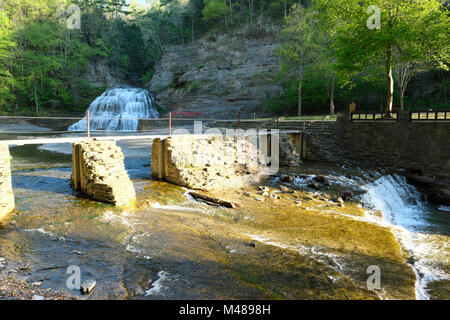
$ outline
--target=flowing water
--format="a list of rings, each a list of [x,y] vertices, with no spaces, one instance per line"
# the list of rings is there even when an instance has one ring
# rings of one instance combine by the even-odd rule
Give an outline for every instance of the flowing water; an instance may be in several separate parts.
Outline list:
[[[13,217],[14,224],[0,230],[0,256],[5,257],[9,267],[29,282],[42,281],[44,288],[66,289],[67,267],[71,265],[81,266],[82,279],[95,278],[98,284],[90,299],[197,299],[324,298],[384,298],[383,292],[373,296],[357,284],[359,262],[352,265],[352,258],[372,264],[370,258],[353,253],[349,255],[327,246],[314,244],[316,240],[298,243],[307,232],[307,228],[292,229],[293,224],[300,223],[312,213],[306,213],[303,219],[286,220],[287,230],[292,230],[293,236],[282,236],[270,227],[282,223],[274,213],[285,215],[283,208],[256,202],[256,207],[239,210],[214,208],[192,201],[186,194],[186,189],[149,179],[150,145],[121,144],[125,154],[125,164],[138,194],[138,207],[135,211],[122,212],[109,205],[91,201],[70,188],[71,160],[69,147],[66,154],[49,151],[51,147],[24,146],[11,148],[13,159],[13,184],[18,214]],[[327,172],[334,189],[351,188],[356,192],[369,211],[376,209],[383,211],[384,221],[376,222],[392,229],[398,241],[409,254],[408,261],[416,271],[416,298],[448,298],[448,249],[449,223],[448,212],[440,211],[421,201],[417,192],[400,177],[362,170],[336,170]],[[339,234],[342,225],[336,229],[330,224],[330,243],[337,242],[336,248],[349,242]],[[354,221],[366,221],[370,223],[380,218],[374,216],[360,217],[338,212],[328,211],[352,220],[343,220],[344,225]],[[303,173],[296,180],[296,184],[303,186],[311,177]],[[312,233],[322,232],[327,224],[319,221]],[[270,218],[268,226],[258,227],[263,214]],[[336,218],[330,217],[331,223],[338,225]],[[251,240],[260,244],[256,246],[247,244]],[[273,290],[266,289],[274,281]],[[433,287],[433,297],[427,292]],[[367,223],[364,228],[371,229]]]
[[[155,103],[153,98],[147,90],[136,88],[116,88],[107,91],[92,102],[89,108],[91,130],[120,131],[137,131],[138,127],[138,120],[148,118],[156,118],[160,115],[155,108]],[[69,131],[87,131],[87,119],[86,117],[69,127]]]
[[[430,295],[427,290],[432,285],[439,284],[449,289],[450,279],[450,243],[448,242],[450,234],[450,216],[439,207],[437,211],[434,207],[421,200],[421,195],[415,188],[407,183],[405,178],[397,175],[388,175],[362,187],[367,191],[362,197],[362,201],[371,207],[382,212],[384,221],[389,224],[399,242],[410,257],[410,262],[416,274],[416,295],[418,299],[430,299]]]
[[[331,164],[307,164],[292,171],[296,176],[293,185],[308,192],[308,185],[315,174],[326,175],[331,184],[325,191],[335,195],[344,189],[354,190],[359,202],[347,204],[343,210],[327,199],[318,200],[310,197],[301,208],[292,201],[293,193],[280,194],[282,199],[259,202],[244,194],[255,190],[224,192],[218,196],[227,196],[244,204],[241,209],[213,208],[195,201],[186,194],[186,189],[150,179],[151,142],[141,141],[118,142],[125,155],[125,165],[137,191],[137,209],[123,212],[110,205],[93,202],[70,188],[71,162],[71,148],[69,144],[12,147],[12,179],[17,209],[10,224],[0,230],[0,256],[7,259],[0,266],[0,272],[13,273],[29,282],[42,281],[43,287],[66,290],[67,266],[74,265],[81,267],[82,279],[96,279],[97,286],[90,298],[95,299],[269,299],[341,299],[412,298],[425,299],[450,299],[449,254],[450,218],[447,207],[435,207],[421,200],[420,194],[400,176],[382,173],[378,170],[342,167]],[[136,131],[139,118],[158,117],[152,98],[146,90],[126,88],[109,90],[90,105],[91,129]],[[380,264],[387,289],[375,293],[366,289],[367,265]],[[70,130],[85,130],[88,122],[84,119],[72,126]],[[20,138],[4,132],[5,139]],[[273,179],[272,187],[277,188],[278,179]],[[403,255],[399,252],[397,242],[402,246]]]

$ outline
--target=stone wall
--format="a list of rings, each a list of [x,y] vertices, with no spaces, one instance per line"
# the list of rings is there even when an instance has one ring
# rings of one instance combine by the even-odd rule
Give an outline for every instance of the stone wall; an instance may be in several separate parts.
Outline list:
[[[239,139],[235,137],[204,135],[180,135],[162,139],[155,139],[153,143],[152,156],[152,177],[160,179],[164,179],[175,184],[194,189],[205,190],[218,190],[228,188],[239,188],[247,185],[258,184],[267,178],[267,167],[258,164],[258,151],[255,144],[246,139]]]
[[[117,206],[124,207],[133,205],[136,197],[135,190],[132,182],[129,177],[124,165],[124,156],[121,150],[114,141],[97,141],[93,140],[73,144],[73,167],[71,183],[75,190],[80,190],[95,200],[113,204]]]
[[[428,173],[443,174],[450,174],[450,122],[417,121],[409,122],[407,111],[399,114],[398,121],[356,122],[350,121],[348,115],[341,114],[338,118],[336,134],[305,134],[303,144],[303,158],[308,160],[340,162],[352,162],[390,168],[401,168]]]
[[[12,190],[11,176],[10,163],[10,155],[8,146],[0,143],[0,220],[4,219],[7,215],[13,211],[15,206],[14,201],[14,196]]]

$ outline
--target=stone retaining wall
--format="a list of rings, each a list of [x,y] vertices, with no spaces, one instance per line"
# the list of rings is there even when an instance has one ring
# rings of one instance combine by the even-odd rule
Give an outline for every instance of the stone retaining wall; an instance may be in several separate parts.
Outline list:
[[[136,197],[135,190],[132,182],[129,177],[124,165],[124,156],[121,150],[114,141],[94,141],[75,143],[73,145],[73,167],[71,183],[74,189],[82,191],[95,200],[113,204],[117,206],[125,207],[133,205]]]
[[[12,190],[11,176],[10,163],[10,155],[8,146],[0,143],[0,220],[4,219],[7,215],[13,211],[15,207],[14,196]]]
[[[303,158],[309,160],[339,162],[352,162],[390,168],[402,168],[420,172],[442,174],[450,174],[450,122],[425,122],[421,121],[413,122],[409,121],[407,112],[400,112],[398,121],[388,122],[379,121],[373,122],[353,122],[349,120],[349,116],[342,114],[338,117],[336,134],[305,134],[303,144]]]
[[[268,168],[257,163],[259,155],[255,144],[246,139],[239,139],[227,136],[195,135],[180,135],[162,139],[155,139],[153,143],[152,156],[152,177],[160,179],[164,179],[175,184],[194,189],[205,190],[218,190],[228,188],[239,188],[247,185],[258,184],[267,178]]]

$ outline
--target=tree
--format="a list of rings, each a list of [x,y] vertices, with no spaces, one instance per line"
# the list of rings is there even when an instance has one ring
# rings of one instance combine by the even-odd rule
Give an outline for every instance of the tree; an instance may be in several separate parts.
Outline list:
[[[409,83],[413,76],[421,72],[424,72],[432,68],[431,66],[418,63],[407,61],[398,63],[394,69],[394,79],[397,83],[399,88],[400,96],[400,110],[404,110],[404,98],[405,92]]]
[[[349,81],[370,66],[376,64],[384,65],[386,81],[386,110],[389,114],[393,109],[393,99],[394,87],[393,70],[397,57],[402,63],[407,61],[422,62],[432,62],[437,64],[442,68],[448,69],[449,54],[450,50],[448,34],[449,16],[441,1],[437,0],[418,1],[403,0],[316,0],[315,8],[323,16],[322,21],[327,21],[328,27],[334,29],[337,35],[334,47],[336,51],[337,67],[341,77]],[[398,56],[394,56],[394,52],[398,52]],[[377,26],[378,18],[380,22]]]
[[[282,44],[280,45],[278,53],[281,58],[281,68],[283,73],[287,75],[294,74],[299,83],[298,88],[298,116],[302,115],[302,86],[304,78],[305,68],[312,60],[314,56],[313,52],[317,49],[316,36],[317,26],[315,22],[315,12],[300,6],[295,5],[288,16],[285,20],[285,26],[281,33]]]

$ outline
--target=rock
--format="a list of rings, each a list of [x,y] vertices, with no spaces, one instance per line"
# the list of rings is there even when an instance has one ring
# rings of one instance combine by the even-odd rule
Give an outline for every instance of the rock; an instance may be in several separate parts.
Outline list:
[[[296,200],[293,202],[297,205],[301,205],[303,203],[300,201]]]
[[[320,190],[320,186],[319,183],[318,183],[314,181],[312,182],[311,183],[307,185],[307,187],[318,190]]]
[[[344,207],[345,206],[344,204],[344,200],[340,197],[339,196],[336,200],[336,201],[340,207]]]
[[[135,289],[134,295],[137,296],[144,295],[145,293],[145,291],[139,286],[138,285]]]
[[[30,285],[38,287],[42,285],[42,282],[34,282]]]
[[[419,175],[407,175],[407,182],[413,185],[419,189],[426,197],[429,202],[446,206],[450,206],[450,177],[442,175],[441,176]]]
[[[265,186],[259,186],[258,189],[260,191],[268,192],[270,190],[269,187]]]
[[[96,285],[96,281],[94,280],[86,280],[81,284],[81,288],[80,289],[82,293],[83,294],[87,294],[91,293],[93,289],[94,289]]]
[[[282,198],[277,195],[272,193],[271,195],[270,193],[270,197],[274,199],[280,199]]]
[[[341,192],[340,197],[341,198],[345,201],[352,199],[354,197],[354,193],[350,190],[343,190],[345,191]]]
[[[294,176],[290,175],[283,175],[280,177],[280,181],[285,182],[293,182],[294,180]]]
[[[316,183],[324,184],[328,182],[328,180],[325,176],[319,175],[312,178],[313,182],[318,182]]]
[[[288,192],[291,190],[285,186],[281,186],[280,189],[282,192]]]
[[[32,300],[46,300],[45,297],[38,295],[33,295],[32,298]]]

